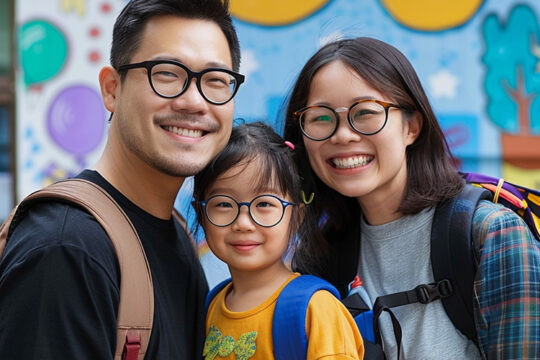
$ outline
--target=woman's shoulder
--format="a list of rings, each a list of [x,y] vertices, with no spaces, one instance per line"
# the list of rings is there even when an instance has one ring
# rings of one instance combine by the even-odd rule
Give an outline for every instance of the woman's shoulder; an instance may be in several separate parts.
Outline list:
[[[473,224],[473,236],[481,238],[487,238],[496,234],[508,236],[513,235],[514,237],[527,238],[532,238],[532,235],[526,223],[517,213],[501,204],[497,204],[487,200],[483,200],[478,203],[474,213]]]
[[[472,234],[477,247],[482,249],[483,258],[488,254],[504,254],[509,252],[505,250],[514,249],[513,254],[517,248],[526,251],[529,249],[537,252],[539,245],[525,221],[514,211],[500,204],[496,204],[490,201],[484,200],[479,202],[474,213]]]

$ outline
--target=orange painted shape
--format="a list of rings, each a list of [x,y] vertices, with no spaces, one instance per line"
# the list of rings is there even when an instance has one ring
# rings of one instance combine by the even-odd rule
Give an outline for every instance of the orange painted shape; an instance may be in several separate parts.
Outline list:
[[[231,0],[229,7],[231,14],[235,17],[244,21],[261,25],[277,26],[290,24],[298,21],[310,15],[325,5],[329,0],[237,0]]]
[[[501,132],[501,136],[502,156],[504,161],[519,168],[526,169],[540,169],[540,136],[512,134]]]
[[[381,0],[382,5],[386,8],[392,17],[399,23],[405,26],[416,30],[427,31],[440,31],[453,28],[461,25],[468,21],[477,11],[483,3],[483,0],[454,0],[450,1],[446,0]]]

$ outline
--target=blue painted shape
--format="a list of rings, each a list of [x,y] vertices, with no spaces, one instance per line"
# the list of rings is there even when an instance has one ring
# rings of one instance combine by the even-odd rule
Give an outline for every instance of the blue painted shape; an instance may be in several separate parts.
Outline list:
[[[540,75],[537,71],[537,67],[540,62],[540,58],[532,53],[534,46],[540,46],[540,31],[535,13],[529,6],[521,4],[515,6],[511,11],[506,22],[495,14],[487,15],[483,23],[483,35],[485,43],[485,52],[481,60],[486,66],[486,76],[484,82],[484,88],[488,99],[487,106],[487,112],[492,121],[505,132],[515,133],[519,131],[518,105],[511,93],[517,90],[521,76],[523,83],[523,96],[530,97],[540,92]],[[533,134],[540,134],[540,99],[534,99],[528,112],[530,124],[530,129]]]
[[[438,114],[438,118],[441,128],[442,128],[453,155],[460,161],[461,169],[465,171],[476,171],[478,168],[478,164],[481,159],[478,158],[479,148],[479,137],[478,124],[479,120],[475,115],[469,114]]]

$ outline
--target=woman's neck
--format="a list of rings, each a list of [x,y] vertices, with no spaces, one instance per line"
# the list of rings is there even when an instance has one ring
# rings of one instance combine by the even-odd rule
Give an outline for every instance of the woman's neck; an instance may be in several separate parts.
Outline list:
[[[362,212],[367,222],[371,225],[382,225],[401,218],[404,215],[398,211],[402,201],[405,192],[406,182],[406,175],[400,174],[380,188],[365,195],[357,198],[357,200],[362,210]]]
[[[292,272],[281,262],[278,266],[260,271],[243,272],[230,269],[232,281],[232,289],[227,295],[225,300],[227,308],[231,311],[238,312],[249,310],[261,304],[283,285],[284,282],[291,276]]]

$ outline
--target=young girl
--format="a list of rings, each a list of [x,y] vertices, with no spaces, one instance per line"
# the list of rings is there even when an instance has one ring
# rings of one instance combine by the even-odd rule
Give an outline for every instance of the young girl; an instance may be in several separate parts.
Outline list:
[[[199,223],[203,227],[208,245],[215,255],[229,266],[232,281],[212,299],[209,305],[206,323],[207,336],[203,355],[205,360],[220,359],[274,359],[275,352],[272,333],[274,308],[279,295],[286,285],[300,275],[289,270],[282,260],[303,218],[298,176],[291,155],[292,151],[270,127],[262,123],[249,123],[233,128],[230,140],[225,149],[204,169],[194,179],[194,205]],[[352,318],[341,302],[327,291],[317,291],[310,299],[304,324],[308,340],[307,359],[363,359],[363,342]],[[293,359],[292,355],[285,358]]]
[[[324,277],[345,295],[348,284],[356,274],[360,274],[372,301],[381,296],[413,289],[418,285],[435,282],[431,258],[431,231],[436,208],[459,195],[466,184],[455,167],[442,131],[415,71],[403,54],[390,45],[372,38],[342,39],[326,45],[310,58],[302,70],[292,92],[287,110],[284,137],[295,145],[295,158],[307,197],[315,196],[307,210],[315,212],[315,222],[307,227],[318,228],[318,219],[325,219],[318,236],[302,237],[296,250],[292,268]],[[402,347],[404,359],[479,359],[540,358],[540,248],[523,220],[511,210],[488,201],[480,201],[475,209],[471,237],[483,248],[477,251],[479,262],[473,293],[462,302],[474,306],[474,319],[468,335],[458,330],[458,323],[450,319],[440,299],[425,304],[416,302],[394,308],[394,313],[403,330]],[[390,318],[386,315],[380,322],[385,355],[390,359],[397,359],[399,348]],[[463,201],[460,207],[472,206]],[[461,301],[458,293],[452,298]],[[464,264],[453,264],[457,269]]]

